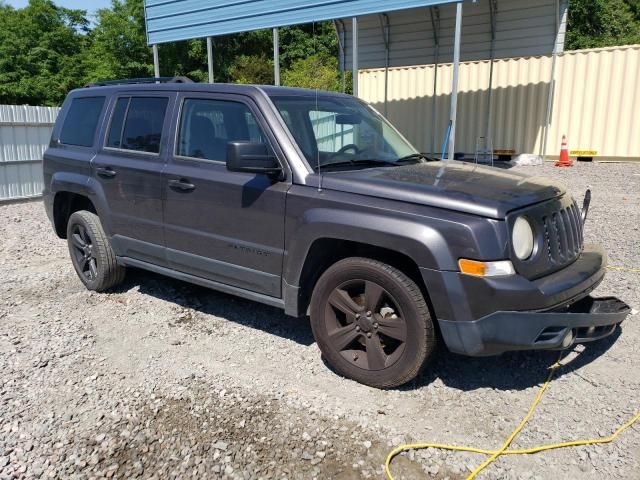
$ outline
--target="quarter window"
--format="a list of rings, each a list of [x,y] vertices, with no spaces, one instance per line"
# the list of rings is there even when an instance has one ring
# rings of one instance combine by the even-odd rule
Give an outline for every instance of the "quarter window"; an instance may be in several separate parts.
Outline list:
[[[61,131],[59,141],[63,144],[89,147],[93,145],[93,141],[100,117],[105,100],[105,97],[94,97],[74,98],[66,115]]]
[[[163,126],[168,99],[161,97],[122,97],[117,100],[112,118],[107,141],[107,147],[154,153],[159,153]]]
[[[178,135],[176,153],[180,156],[222,161],[226,159],[227,143],[233,141],[248,141],[264,143],[266,141],[263,133],[251,110],[244,103],[203,99],[184,99]]]

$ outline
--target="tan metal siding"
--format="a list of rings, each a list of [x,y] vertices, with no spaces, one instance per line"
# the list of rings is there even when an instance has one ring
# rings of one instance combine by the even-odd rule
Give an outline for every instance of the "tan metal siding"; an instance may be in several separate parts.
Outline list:
[[[548,155],[557,155],[563,133],[568,136],[570,150],[596,150],[602,158],[640,158],[640,45],[568,52],[558,56],[555,94],[548,140]],[[541,153],[551,73],[552,56],[497,60],[494,65],[493,114],[492,129],[495,149],[512,149],[520,153]],[[391,69],[389,73],[388,117],[417,147],[425,151],[440,151],[448,120],[452,69],[450,64],[438,66],[435,130],[432,123],[434,65],[429,65]],[[484,135],[486,126],[490,61],[464,62],[460,67],[458,124],[455,150],[474,153],[477,137]],[[362,70],[359,77],[360,95],[382,112],[384,108],[384,69]]]
[[[567,135],[570,150],[590,150],[597,151],[601,157],[625,157],[640,158],[640,45],[633,46],[570,52],[560,57],[558,64],[556,93],[549,137],[550,151],[555,152],[563,134]]]

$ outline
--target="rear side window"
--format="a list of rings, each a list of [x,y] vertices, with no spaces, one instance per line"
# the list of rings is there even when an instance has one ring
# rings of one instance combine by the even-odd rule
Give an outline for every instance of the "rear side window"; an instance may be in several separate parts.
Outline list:
[[[107,140],[108,147],[153,153],[159,153],[162,131],[168,99],[163,97],[122,97],[116,102]]]
[[[93,145],[93,141],[100,117],[105,100],[104,96],[100,97],[92,97],[74,98],[66,115],[60,134],[59,142],[63,144],[89,147]]]

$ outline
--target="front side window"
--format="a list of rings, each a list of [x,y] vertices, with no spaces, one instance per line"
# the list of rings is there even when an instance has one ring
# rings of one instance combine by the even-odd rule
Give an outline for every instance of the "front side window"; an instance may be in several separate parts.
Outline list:
[[[315,168],[332,165],[349,167],[354,166],[365,167],[378,164],[393,165],[400,164],[406,161],[421,161],[421,157],[417,150],[380,115],[361,101],[350,97],[323,95],[273,95],[271,98],[297,143],[311,166]]]
[[[107,147],[153,153],[159,153],[163,126],[168,99],[164,97],[122,97],[116,102],[107,139]]]
[[[226,157],[227,143],[233,141],[248,141],[264,143],[266,142],[263,132],[253,114],[246,104],[237,102],[206,99],[185,99],[183,104],[177,140],[176,154],[180,156],[211,160],[224,161]]]
[[[74,98],[66,115],[61,131],[59,140],[62,144],[88,147],[92,147],[95,134],[105,100],[104,96],[99,97],[94,97]]]

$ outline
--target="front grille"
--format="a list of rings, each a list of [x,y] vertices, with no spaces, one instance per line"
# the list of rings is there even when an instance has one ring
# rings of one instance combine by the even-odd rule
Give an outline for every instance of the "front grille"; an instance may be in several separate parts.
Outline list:
[[[544,226],[544,241],[550,264],[554,266],[564,265],[576,259],[582,251],[583,247],[583,228],[580,210],[574,201],[568,206],[552,213],[542,217],[542,222]]]

